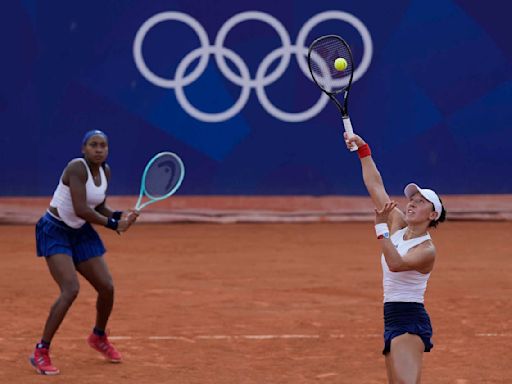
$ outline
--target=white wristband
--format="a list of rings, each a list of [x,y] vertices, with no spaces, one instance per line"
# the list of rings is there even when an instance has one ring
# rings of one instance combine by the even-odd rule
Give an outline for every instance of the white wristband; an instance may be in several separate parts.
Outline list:
[[[387,224],[385,223],[380,223],[375,225],[375,229],[376,233],[378,239],[387,238],[389,238],[389,228]]]

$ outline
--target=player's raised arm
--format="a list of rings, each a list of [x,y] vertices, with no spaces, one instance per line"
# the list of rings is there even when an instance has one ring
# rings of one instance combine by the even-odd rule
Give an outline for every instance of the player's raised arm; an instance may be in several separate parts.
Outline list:
[[[354,135],[350,137],[345,132],[344,136],[348,147],[352,147],[352,144],[356,144],[358,148],[358,152],[361,163],[363,180],[367,190],[374,204],[377,209],[382,209],[386,203],[390,202],[390,198],[386,190],[380,173],[372,157],[370,148],[366,142],[358,135]],[[403,212],[399,208],[395,207],[389,215],[389,225],[392,233],[406,225]]]

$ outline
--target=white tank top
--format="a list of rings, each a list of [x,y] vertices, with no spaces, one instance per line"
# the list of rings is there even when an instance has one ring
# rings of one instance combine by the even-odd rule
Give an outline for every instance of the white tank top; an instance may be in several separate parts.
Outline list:
[[[381,260],[383,275],[384,302],[413,302],[424,303],[424,295],[430,275],[430,273],[424,274],[414,270],[397,272],[391,272],[382,253]],[[391,236],[391,240],[398,252],[402,258],[412,248],[426,241],[431,239],[430,234],[404,241],[404,237],[407,227],[396,232]]]
[[[80,228],[86,221],[79,217],[75,213],[72,203],[71,195],[69,186],[63,184],[62,175],[49,205],[56,208],[62,221],[69,226],[73,228]],[[101,182],[100,186],[96,186],[89,167],[84,158],[78,158],[78,160],[82,161],[87,171],[86,192],[86,205],[93,209],[104,201],[106,196],[107,182],[103,167],[99,168]]]

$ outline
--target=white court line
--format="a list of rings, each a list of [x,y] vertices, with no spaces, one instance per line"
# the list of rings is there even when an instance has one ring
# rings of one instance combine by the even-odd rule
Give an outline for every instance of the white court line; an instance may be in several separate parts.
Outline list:
[[[148,339],[153,340],[189,340],[189,338],[178,336],[149,336]],[[108,338],[113,340],[116,338],[112,337],[110,337]]]
[[[200,335],[202,336],[197,336],[193,337],[194,339],[211,340],[231,339],[235,337],[236,336],[224,335]]]
[[[280,335],[203,335],[195,336],[194,339],[209,340],[219,340],[226,339],[230,340],[235,339],[260,340],[279,339],[305,339],[320,338],[320,335],[296,334],[282,334]]]
[[[129,336],[128,336],[109,336],[109,339],[114,340],[129,340],[133,338]]]
[[[480,337],[512,337],[512,333],[476,333],[475,336]]]
[[[190,338],[179,336],[150,336],[146,338],[150,340],[155,340],[157,341],[162,340],[166,340],[185,341],[191,343],[195,343],[195,341]],[[115,340],[114,339],[114,338],[109,337],[109,339]]]
[[[242,338],[247,339],[261,340],[270,339],[305,339],[320,338],[320,335],[294,334],[284,334],[282,335],[249,335],[241,336]]]
[[[356,338],[381,338],[382,334],[352,334],[348,335],[342,334],[331,334],[327,335],[313,334],[252,334],[250,335],[199,335],[186,337],[184,336],[164,335],[160,336],[156,335],[152,336],[109,336],[109,339],[114,341],[127,340],[141,340],[164,341],[176,341],[195,342],[195,340],[274,340],[307,339],[333,339]],[[512,333],[486,332],[488,333],[475,333],[475,337],[512,337]],[[13,338],[0,337],[0,342],[7,341],[20,341],[33,340],[35,337],[11,337]],[[87,337],[57,337],[61,340],[75,341],[76,340],[85,340]]]
[[[263,334],[259,335],[255,334],[249,335],[199,335],[187,337],[183,336],[175,336],[171,335],[161,336],[109,336],[109,339],[113,341],[126,340],[133,340],[176,341],[181,341],[194,342],[194,340],[264,340],[287,339],[311,339],[330,338],[334,339],[345,338],[346,336],[342,334],[333,334],[325,336],[317,334]],[[18,337],[14,338],[0,338],[0,341],[16,340],[19,341],[29,340],[34,339],[27,337]],[[61,340],[73,341],[85,339],[85,337],[57,337]],[[366,335],[361,335],[358,337],[376,337],[381,336],[376,334],[370,334]]]

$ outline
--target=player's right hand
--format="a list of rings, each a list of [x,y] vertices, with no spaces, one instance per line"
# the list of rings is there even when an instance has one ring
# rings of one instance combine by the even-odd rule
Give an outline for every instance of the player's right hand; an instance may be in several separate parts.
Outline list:
[[[125,232],[131,226],[132,222],[131,222],[126,218],[122,218],[122,219],[118,221],[118,225],[117,232]]]
[[[353,143],[355,143],[357,146],[359,148],[367,143],[360,137],[361,136],[355,134],[349,138],[347,133],[345,131],[344,133],[344,138],[348,149],[350,149]]]

